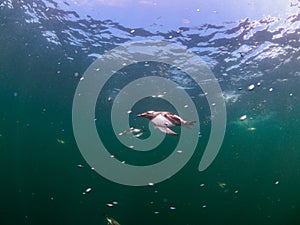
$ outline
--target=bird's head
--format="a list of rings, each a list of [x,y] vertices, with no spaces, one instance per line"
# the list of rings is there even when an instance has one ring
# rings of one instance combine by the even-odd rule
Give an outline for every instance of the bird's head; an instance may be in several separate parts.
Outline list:
[[[149,111],[139,114],[137,114],[137,117],[144,117],[150,119],[151,119],[156,116],[156,115],[155,111]]]

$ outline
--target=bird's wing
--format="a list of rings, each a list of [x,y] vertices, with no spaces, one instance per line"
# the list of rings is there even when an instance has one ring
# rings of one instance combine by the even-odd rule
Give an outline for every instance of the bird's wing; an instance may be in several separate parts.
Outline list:
[[[182,121],[182,119],[178,116],[171,113],[168,113],[164,114],[164,116],[175,124],[177,125],[181,125]]]
[[[166,127],[171,127],[175,125],[171,122],[173,121],[171,121],[163,115],[161,114],[158,115],[151,120],[155,126]]]

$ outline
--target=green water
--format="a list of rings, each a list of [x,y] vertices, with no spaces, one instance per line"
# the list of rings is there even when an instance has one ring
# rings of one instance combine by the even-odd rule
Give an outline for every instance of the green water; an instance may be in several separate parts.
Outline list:
[[[42,64],[37,63],[28,67],[26,60],[19,61],[18,68],[14,66],[14,57],[7,59],[2,51],[1,60],[7,64],[1,67],[1,125],[0,132],[2,184],[1,189],[1,221],[6,224],[105,224],[102,212],[106,212],[118,219],[121,224],[297,224],[300,198],[298,194],[300,185],[299,156],[299,105],[295,104],[289,112],[277,104],[268,117],[252,124],[257,129],[253,131],[247,130],[247,126],[229,113],[229,118],[226,135],[220,153],[209,169],[201,173],[196,170],[208,136],[206,130],[191,161],[177,174],[170,179],[153,187],[130,187],[113,183],[103,178],[91,169],[81,156],[73,136],[71,120],[72,95],[76,86],[76,79],[67,77],[70,68],[66,66],[61,75],[50,75],[55,71],[38,69]],[[105,205],[115,200],[119,204],[110,208]],[[85,195],[81,193],[88,187],[92,187],[91,193]],[[115,141],[109,136],[105,136],[106,142]],[[50,60],[45,66],[56,63]],[[84,168],[77,168],[77,164],[82,164]],[[44,55],[45,60],[52,55]],[[176,210],[169,209],[176,206]],[[57,140],[63,140],[63,144]],[[224,183],[224,187],[219,186]]]
[[[66,45],[62,46],[51,45],[42,37],[38,29],[29,25],[20,26],[8,19],[13,17],[6,13],[6,17],[1,17],[3,24],[0,36],[0,150],[1,192],[0,224],[7,225],[30,224],[51,224],[94,225],[107,223],[101,214],[106,213],[113,217],[123,225],[157,225],[161,224],[184,225],[218,225],[222,224],[241,225],[295,225],[299,223],[300,201],[300,131],[299,76],[292,75],[299,67],[299,61],[295,60],[275,73],[264,79],[263,87],[252,92],[245,91],[248,83],[232,85],[225,81],[220,83],[223,90],[231,89],[238,92],[239,85],[243,87],[242,96],[237,103],[228,102],[227,107],[227,128],[223,144],[217,157],[208,169],[202,172],[198,172],[198,165],[206,146],[210,132],[210,121],[207,116],[208,112],[204,110],[199,113],[202,134],[193,157],[181,171],[164,182],[144,187],[134,187],[117,184],[107,180],[91,169],[80,153],[74,137],[72,125],[72,109],[73,97],[80,77],[93,60],[83,51],[78,53],[73,61],[67,60],[66,56],[77,49]],[[168,137],[162,151],[148,156],[152,161],[162,160],[172,152],[169,148],[177,137]],[[114,146],[116,139],[109,128],[98,124],[106,144]],[[131,158],[124,152],[124,148],[117,145],[113,152]],[[240,122],[239,117],[247,112],[249,119]],[[277,78],[287,78],[287,82],[275,82]],[[93,188],[90,193],[82,194],[89,187]],[[197,106],[206,105],[205,101],[201,100]],[[103,123],[109,123],[109,112],[107,118]],[[106,206],[113,202],[117,203],[112,207]],[[275,88],[272,92],[267,91],[269,87]],[[73,75],[79,72],[79,77]],[[141,155],[137,160],[143,160]]]

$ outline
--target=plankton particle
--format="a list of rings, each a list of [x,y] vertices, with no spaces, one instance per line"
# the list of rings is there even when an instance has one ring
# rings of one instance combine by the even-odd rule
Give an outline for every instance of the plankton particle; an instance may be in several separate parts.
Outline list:
[[[254,86],[256,85],[252,84],[248,86],[248,90],[251,91],[256,87]]]
[[[244,115],[240,117],[240,120],[243,121],[246,119],[247,119],[247,115]]]
[[[90,193],[92,191],[92,187],[91,189],[90,187],[86,189],[85,192],[86,193]]]

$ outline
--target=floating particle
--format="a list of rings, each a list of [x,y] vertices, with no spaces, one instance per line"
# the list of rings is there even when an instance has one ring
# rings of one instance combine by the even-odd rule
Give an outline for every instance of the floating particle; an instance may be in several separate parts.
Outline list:
[[[82,77],[81,76],[80,81],[84,80],[84,77]]]
[[[293,93],[291,93],[288,95],[292,97],[293,95]]]
[[[100,72],[100,68],[96,68],[97,73],[99,70]]]
[[[79,75],[78,71],[77,73],[76,71],[74,74],[75,77],[78,77]]]
[[[250,127],[246,129],[249,131],[255,131],[257,129],[254,127]]]
[[[118,135],[121,136],[127,134],[131,134],[135,136],[136,137],[140,137],[144,132],[143,130],[136,128],[131,127],[131,128],[127,130],[123,130],[125,131],[119,133]],[[134,147],[133,145],[132,147]]]
[[[275,185],[278,185],[279,183],[279,181],[277,181],[276,180]]]
[[[83,168],[84,166],[80,164],[78,164],[77,167],[79,168]]]
[[[200,9],[198,8],[195,10],[198,12],[200,12]]]
[[[149,186],[154,186],[154,183],[153,182],[149,182],[148,185]]]
[[[57,142],[60,144],[65,144],[65,141],[62,139],[57,139]]]
[[[86,193],[90,193],[92,191],[92,187],[91,189],[90,187],[86,189],[85,192]]]
[[[154,212],[155,216],[156,215],[160,213],[157,211]]]
[[[13,95],[15,97],[17,97],[18,96],[18,92],[14,92]]]
[[[273,88],[269,88],[269,92],[272,92],[273,90]]]
[[[216,104],[217,103],[212,103],[212,106],[215,106]]]
[[[113,201],[112,204],[117,205],[118,205],[118,202],[117,201]]]
[[[207,208],[207,205],[202,205],[202,208]]]
[[[181,150],[177,150],[176,152],[180,154],[184,151]]]
[[[62,72],[59,70],[58,69],[57,74],[60,74]]]
[[[261,85],[260,81],[259,83],[258,81],[257,86],[260,87]]]
[[[225,188],[227,184],[224,182],[218,182],[219,187],[221,188]]]
[[[161,98],[165,96],[163,94],[159,94],[158,93],[157,98]]]
[[[188,105],[184,105],[184,108],[188,108]]]
[[[134,133],[138,133],[143,132],[143,130],[135,128],[135,130],[134,128],[132,132]]]
[[[111,203],[109,203],[105,205],[108,207],[112,207],[115,206]]]
[[[240,117],[240,120],[243,121],[246,119],[247,119],[247,115],[244,115]]]
[[[128,110],[127,112],[128,114],[132,113],[132,110]]]
[[[177,208],[173,206],[172,207],[171,205],[170,210],[175,210]]]
[[[204,187],[206,185],[203,183],[199,185],[201,186],[199,187]]]
[[[134,149],[136,147],[132,145],[131,145],[127,147],[131,148],[129,149]]]
[[[243,89],[240,87],[237,89],[240,91]]]
[[[55,197],[50,197],[50,201],[51,199],[53,202],[54,198]]]
[[[140,134],[133,135],[136,137],[140,137],[143,133],[138,133]]]
[[[126,161],[123,161],[120,163],[125,164]]]
[[[236,195],[239,191],[240,190],[235,190],[234,192]]]
[[[129,131],[133,133],[138,133],[143,131],[140,129],[131,127],[129,130]]]
[[[256,87],[254,86],[256,85],[253,84],[249,85],[247,89],[250,91],[251,91]]]
[[[112,97],[108,97],[108,99],[106,99],[110,102],[112,99]]]
[[[130,32],[131,34],[135,32],[135,30],[133,28]]]
[[[116,156],[112,155],[109,157],[113,158]]]
[[[170,39],[174,37],[172,36],[171,34],[169,37]]]
[[[95,168],[93,167],[91,167],[91,170],[95,170]]]

